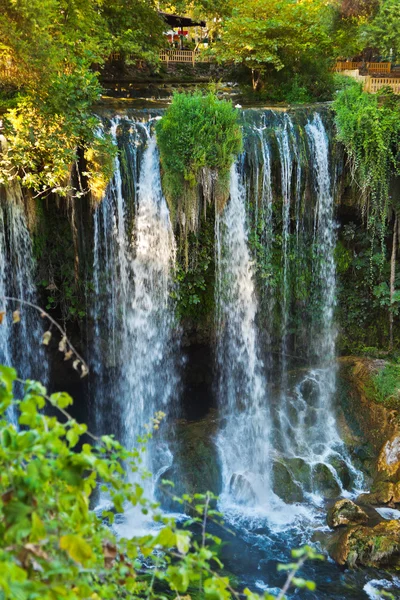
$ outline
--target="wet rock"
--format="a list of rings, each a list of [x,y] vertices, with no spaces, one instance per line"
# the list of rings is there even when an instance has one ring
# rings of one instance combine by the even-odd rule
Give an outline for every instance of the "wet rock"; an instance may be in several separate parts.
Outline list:
[[[300,485],[301,488],[306,492],[311,492],[311,467],[304,459],[300,458],[285,458],[285,465],[290,472],[293,480]]]
[[[289,503],[302,502],[304,498],[301,487],[294,481],[291,474],[285,465],[281,462],[276,461],[273,465],[273,490],[284,502]]]
[[[307,377],[300,383],[299,390],[303,398],[309,406],[318,406],[320,399],[320,387],[317,382],[313,379]]]
[[[348,466],[344,460],[338,457],[334,457],[329,461],[336,471],[342,483],[342,487],[346,490],[350,490],[353,485],[353,477],[350,470]]]
[[[164,473],[162,478],[174,482],[173,495],[180,496],[185,493],[191,494],[209,491],[219,495],[221,488],[221,476],[214,439],[217,423],[214,413],[210,413],[207,418],[197,421],[190,422],[181,420],[174,424],[175,435],[171,435],[170,445],[174,458],[172,466]],[[161,489],[157,495],[164,506],[171,506],[169,499]]]
[[[377,468],[380,473],[385,473],[389,479],[390,478],[395,481],[400,479],[400,434],[396,433],[388,440],[384,444],[378,458],[377,464]]]
[[[314,464],[312,471],[312,486],[313,492],[321,495],[327,499],[332,499],[337,497],[340,495],[341,491],[340,487],[333,474],[327,465],[323,463]]]
[[[364,504],[379,505],[385,504],[394,507],[395,505],[400,503],[400,482],[395,483],[388,481],[376,481],[372,486],[370,493],[362,494],[358,497],[357,501]]]
[[[364,524],[368,522],[368,516],[362,509],[349,499],[343,499],[338,501],[328,510],[327,517],[327,524],[333,529],[342,526],[349,525]]]
[[[358,526],[350,527],[343,531],[339,530],[332,538],[328,546],[329,555],[339,564],[354,567],[358,565],[372,567],[400,566],[400,522],[392,520],[380,523],[374,527]]]
[[[251,505],[255,504],[256,498],[256,494],[249,480],[246,476],[246,474],[236,474],[236,473],[232,475],[229,486],[230,493],[238,504]]]

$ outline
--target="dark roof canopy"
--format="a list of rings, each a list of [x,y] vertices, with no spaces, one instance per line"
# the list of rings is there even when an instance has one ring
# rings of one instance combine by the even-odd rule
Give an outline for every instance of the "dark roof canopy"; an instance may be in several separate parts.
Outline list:
[[[174,15],[159,11],[159,13],[164,19],[169,26],[173,28],[176,27],[187,27],[198,26],[205,27],[207,22],[201,20],[195,21],[188,17],[181,16],[177,15]]]

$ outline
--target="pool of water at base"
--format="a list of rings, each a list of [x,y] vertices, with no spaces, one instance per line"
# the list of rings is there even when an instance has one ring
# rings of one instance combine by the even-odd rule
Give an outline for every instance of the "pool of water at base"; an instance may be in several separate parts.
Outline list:
[[[278,564],[292,562],[291,549],[300,547],[309,542],[313,547],[320,548],[319,542],[310,542],[309,531],[292,528],[282,529],[277,532],[261,526],[237,527],[226,522],[223,527],[210,523],[209,531],[222,539],[221,559],[227,572],[233,575],[237,580],[237,588],[242,589],[246,586],[253,591],[261,594],[266,591],[276,596],[286,580],[287,573],[277,570]],[[386,571],[371,568],[343,569],[326,556],[324,561],[308,561],[299,572],[298,576],[316,582],[316,591],[301,589],[291,591],[288,596],[291,600],[369,600],[388,599],[381,591],[390,592],[395,600],[400,599],[400,577]],[[328,534],[329,529],[321,527],[315,530],[314,539],[321,539]]]

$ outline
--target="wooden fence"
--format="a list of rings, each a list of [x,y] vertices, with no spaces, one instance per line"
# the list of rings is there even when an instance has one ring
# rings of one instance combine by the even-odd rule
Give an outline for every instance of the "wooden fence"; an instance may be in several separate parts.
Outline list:
[[[376,93],[381,89],[385,87],[390,87],[395,94],[400,94],[400,78],[388,77],[365,77],[364,88],[365,92]]]
[[[203,53],[198,51],[187,50],[171,49],[164,49],[166,50],[161,50],[159,55],[161,62],[168,64],[171,63],[184,63],[193,65],[197,62],[201,62],[205,63],[212,62],[212,58],[209,57]],[[114,52],[109,56],[108,62],[120,61],[122,58],[122,54]],[[132,59],[134,57],[127,56],[128,59]]]
[[[391,62],[383,62],[379,63],[373,62],[362,63],[362,62],[341,61],[337,61],[335,68],[335,70],[339,72],[353,70],[362,68],[364,66],[366,67],[369,73],[391,73]]]
[[[194,65],[197,62],[210,62],[210,57],[207,56],[199,52],[199,51],[171,49],[167,49],[160,52],[160,60],[166,64],[173,63],[190,63]]]

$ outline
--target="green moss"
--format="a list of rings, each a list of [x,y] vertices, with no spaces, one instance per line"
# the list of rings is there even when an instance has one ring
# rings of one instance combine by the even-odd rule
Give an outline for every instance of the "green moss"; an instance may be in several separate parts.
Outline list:
[[[213,318],[215,301],[214,296],[215,271],[214,250],[214,215],[210,212],[204,222],[202,227],[198,233],[188,233],[188,252],[189,258],[188,265],[185,264],[185,242],[181,240],[182,244],[180,249],[176,274],[176,287],[173,295],[177,301],[177,312],[180,318],[189,318],[195,323],[206,323]]]
[[[377,374],[372,377],[371,387],[368,391],[369,394],[373,394],[374,400],[390,408],[400,409],[400,364],[387,363]]]
[[[198,184],[205,170],[212,175],[212,192],[215,198],[203,198],[203,206],[211,200],[218,200],[217,196],[227,197],[227,177],[232,163],[242,147],[242,135],[238,120],[239,115],[230,102],[218,99],[214,93],[204,95],[200,92],[192,93],[175,93],[171,104],[163,117],[157,124],[156,129],[161,161],[163,186],[173,220],[178,221],[185,232],[196,230],[200,217],[200,195],[198,191]]]

